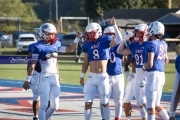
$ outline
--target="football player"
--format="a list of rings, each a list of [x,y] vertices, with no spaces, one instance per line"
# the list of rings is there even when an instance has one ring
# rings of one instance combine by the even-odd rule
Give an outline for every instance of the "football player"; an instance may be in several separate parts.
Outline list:
[[[164,67],[165,63],[168,63],[167,48],[168,47],[166,42],[163,39],[162,41],[162,37],[164,34],[164,25],[160,22],[154,21],[156,22],[152,22],[148,27],[148,32],[149,40],[151,44],[149,44],[147,53],[147,59],[148,57],[146,64],[143,65],[142,70],[147,71],[146,93],[147,104],[146,107],[148,115],[148,120],[155,120],[155,115],[156,111],[158,111],[163,119],[165,120],[169,120],[169,117],[166,110],[160,105],[160,101],[162,94],[162,90],[165,82],[165,78]]]
[[[119,46],[118,53],[121,54],[127,55],[128,54],[132,54],[136,62],[136,74],[133,74],[135,75],[130,77],[132,78],[136,77],[135,78],[134,88],[137,105],[139,106],[142,119],[145,120],[147,119],[147,113],[145,108],[146,102],[145,91],[144,87],[145,89],[146,75],[146,71],[144,71],[141,69],[144,63],[146,63],[146,50],[149,42],[145,42],[147,39],[147,30],[148,26],[145,24],[139,24],[135,27],[134,32],[134,40],[137,41],[130,44],[129,49],[125,49],[124,46],[125,42],[122,43],[122,46]]]
[[[131,115],[132,109],[131,100],[133,99],[134,93],[134,86],[135,78],[136,68],[136,64],[134,58],[133,59],[132,54],[128,55],[126,57],[124,68],[125,74],[126,72],[126,77],[127,83],[125,89],[125,94],[123,100],[124,105],[124,109],[127,120],[130,120],[131,119]],[[128,31],[124,33],[124,40],[126,40],[125,48],[129,48],[129,43],[130,45],[133,41],[134,43],[134,34],[132,32]],[[131,63],[132,67],[132,73],[130,73],[129,67]]]
[[[41,75],[39,81],[39,87],[40,101],[40,105],[38,113],[38,116],[40,120],[45,120],[50,119],[53,114],[59,107],[60,83],[59,85],[59,72],[58,68],[57,63],[58,52],[64,52],[62,53],[68,52],[72,52],[75,48],[79,41],[80,36],[81,38],[81,33],[77,32],[76,37],[73,43],[68,47],[61,46],[61,42],[56,38],[57,31],[54,25],[50,23],[46,23],[41,25],[40,30],[41,28],[41,36],[39,36],[43,39],[36,44],[32,46],[32,59],[30,65],[29,63],[29,67],[27,75],[26,80],[24,83],[23,87],[25,90],[29,89],[30,80],[31,80],[34,69],[37,61],[39,61],[39,62],[41,66]],[[50,106],[47,110],[49,99],[50,101]]]
[[[113,27],[115,31],[116,36],[114,39],[111,37],[106,35],[102,35],[102,30],[101,26],[97,23],[91,23],[87,25],[85,30],[85,34],[87,41],[83,44],[82,49],[83,47],[83,52],[85,52],[85,56],[84,61],[82,67],[82,72],[80,80],[80,84],[85,86],[84,87],[84,93],[85,109],[84,114],[85,120],[90,120],[92,111],[92,106],[95,95],[97,90],[99,91],[100,101],[101,105],[102,103],[102,108],[104,116],[106,120],[110,120],[110,116],[109,99],[108,95],[109,93],[109,77],[106,71],[107,71],[107,64],[109,57],[109,47],[112,47],[117,45],[122,39],[121,33],[120,32],[116,24],[115,19],[116,18],[112,18],[109,22]],[[84,82],[84,76],[88,68],[89,65],[90,67],[90,72],[88,76],[88,78],[86,82]]]
[[[121,55],[117,54],[117,48],[119,44],[113,47],[110,47],[109,52],[109,63],[107,65],[107,72],[109,76],[109,81],[110,87],[109,98],[112,92],[114,100],[115,106],[115,120],[120,120],[120,119],[122,112],[122,101],[124,94],[124,79],[122,67],[122,61],[123,55]],[[112,26],[108,26],[110,27],[105,28],[103,35],[108,35],[112,37],[114,39],[116,37],[114,28]],[[102,117],[105,120],[104,118],[103,109],[102,111],[102,106],[100,103],[100,106]]]

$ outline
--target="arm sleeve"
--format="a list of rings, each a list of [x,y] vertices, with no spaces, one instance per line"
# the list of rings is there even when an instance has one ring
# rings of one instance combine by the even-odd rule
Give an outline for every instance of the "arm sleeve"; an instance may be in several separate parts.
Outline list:
[[[115,36],[114,40],[118,45],[121,40],[122,42],[122,36],[117,26],[118,25],[113,25],[113,27],[115,31],[115,34],[116,38]]]

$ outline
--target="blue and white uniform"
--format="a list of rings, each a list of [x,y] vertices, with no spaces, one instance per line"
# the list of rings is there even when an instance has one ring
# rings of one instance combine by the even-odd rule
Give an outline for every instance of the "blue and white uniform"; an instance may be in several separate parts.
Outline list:
[[[140,45],[138,42],[134,42],[130,44],[129,48],[131,51],[136,63],[136,72],[135,76],[134,91],[136,99],[137,105],[140,106],[144,104],[145,102],[146,104],[145,89],[144,85],[142,85],[142,83],[145,79],[146,71],[144,71],[142,70],[142,66],[146,63],[147,59],[146,60],[147,56],[146,58],[147,52],[147,47],[149,43],[149,42],[146,41],[144,42]]]
[[[40,120],[45,120],[45,118],[48,119],[50,119],[46,117],[48,116],[50,117],[54,112],[56,110],[59,108],[59,101],[60,89],[59,78],[58,74],[57,63],[58,51],[61,46],[61,42],[57,41],[55,43],[51,44],[47,44],[43,41],[40,41],[32,47],[32,58],[37,59],[39,60],[41,67],[41,72],[39,85],[40,99],[40,106],[38,114]],[[45,111],[48,106],[48,101],[50,101],[50,106],[47,110],[45,113]]]
[[[88,78],[84,86],[84,98],[85,102],[93,102],[97,90],[99,91],[100,99],[100,103],[102,104],[106,104],[108,103],[109,85],[109,77],[107,73],[108,72],[100,73],[94,73],[90,72],[88,76]],[[109,45],[112,39],[110,36],[105,35],[103,36],[102,36],[95,41],[94,42],[90,42],[88,41],[84,43],[82,47],[84,53],[85,51],[88,55],[89,62],[99,60],[108,60],[109,58]]]
[[[164,69],[165,59],[167,52],[167,43],[165,41],[161,40],[155,40],[150,43],[153,43],[149,45],[148,48],[148,52],[153,52],[154,54],[153,66],[149,69],[147,69],[147,74],[146,91],[146,96],[147,102],[146,109],[151,108],[155,108],[155,107],[160,105],[160,101],[162,93],[162,91],[165,81],[165,76]],[[148,56],[147,57],[148,59]]]
[[[177,107],[175,104],[175,100],[176,102],[175,97],[178,93],[177,92],[179,88],[180,82],[180,55],[176,57],[175,64],[176,73],[175,74],[174,85],[174,89],[172,93],[171,100],[170,108],[170,112],[175,112]],[[178,100],[179,102],[179,97]]]
[[[107,65],[107,72],[109,76],[110,91],[110,95],[111,95],[111,91],[112,92],[115,104],[115,118],[120,118],[122,113],[122,102],[124,94],[124,79],[122,67],[122,61],[123,55],[121,55],[116,52],[118,47],[118,45],[114,47],[111,47],[110,50],[110,54],[109,52],[110,56],[109,58],[110,60],[110,64]]]
[[[41,71],[41,67],[39,61],[36,63],[36,65],[31,79],[32,89],[33,96],[33,100],[36,101],[40,99],[39,92],[39,90],[38,83]],[[34,45],[38,43],[36,42],[37,43],[33,43],[28,46],[28,52],[31,52],[32,53],[33,44]]]

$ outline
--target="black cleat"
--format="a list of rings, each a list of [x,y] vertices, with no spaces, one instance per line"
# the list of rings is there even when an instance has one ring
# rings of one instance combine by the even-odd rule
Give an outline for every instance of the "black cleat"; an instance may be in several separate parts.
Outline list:
[[[36,117],[33,117],[33,120],[40,120]]]

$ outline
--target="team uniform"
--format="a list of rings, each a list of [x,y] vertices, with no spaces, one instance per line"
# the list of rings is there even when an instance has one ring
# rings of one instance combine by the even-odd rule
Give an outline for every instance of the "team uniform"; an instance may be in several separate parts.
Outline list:
[[[100,103],[103,104],[107,104],[109,100],[109,77],[107,73],[108,72],[100,73],[94,73],[90,72],[88,76],[88,78],[84,86],[84,101],[87,102],[93,102],[97,90],[98,90],[100,98]],[[109,45],[112,39],[112,37],[105,35],[106,36],[102,36],[95,41],[93,42],[86,41],[83,45],[82,48],[83,48],[83,52],[86,52],[88,55],[88,60],[89,62],[99,60],[108,60],[109,58]],[[105,115],[106,117],[104,118],[110,119],[108,115],[106,113]]]
[[[165,56],[167,52],[167,45],[165,41],[161,40],[154,40],[156,41],[152,41],[152,43],[148,48],[148,52],[153,52],[154,54],[153,66],[151,68],[147,69],[147,74],[146,91],[146,97],[147,103],[146,108],[155,108],[155,107],[160,105],[160,101],[162,93],[162,91],[165,81],[164,65],[165,63]]]
[[[142,86],[142,82],[144,82],[145,78],[146,72],[142,70],[142,66],[146,63],[147,60],[146,59],[147,50],[146,50],[149,43],[150,42],[144,42],[140,45],[138,42],[134,42],[130,44],[129,48],[131,51],[134,58],[136,62],[136,72],[135,83],[134,87],[135,95],[138,107],[139,106],[140,106],[145,103],[146,103],[145,91],[144,87],[145,88],[143,84]]]
[[[107,72],[109,76],[110,92],[110,96],[112,92],[114,100],[115,106],[115,118],[120,118],[122,113],[122,101],[124,94],[124,79],[122,67],[122,61],[123,55],[121,55],[116,52],[118,47],[118,45],[114,47],[111,47],[110,50],[110,56],[109,61],[110,59],[110,63],[111,64],[107,65]]]
[[[177,57],[175,61],[175,67],[176,71],[174,85],[174,89],[171,97],[170,112],[173,112],[174,115],[171,116],[175,116],[175,113],[177,106],[175,102],[177,98],[176,97],[177,93],[178,94],[177,90],[178,92],[180,81],[180,55],[178,56]],[[178,100],[179,102],[179,98],[178,96]]]
[[[60,90],[59,77],[57,69],[57,62],[58,50],[61,46],[61,42],[57,41],[56,42],[51,44],[47,44],[43,41],[40,41],[32,47],[32,53],[33,53],[32,57],[39,60],[39,62],[41,66],[41,73],[39,81],[39,85],[40,101],[40,106],[38,114],[40,120],[43,120],[48,119],[51,117],[55,110],[57,110],[59,107],[59,100]],[[45,114],[45,111],[48,106],[48,101],[50,101],[50,105]]]
[[[84,86],[84,96],[85,102],[93,102],[97,89],[98,89],[100,97],[100,100],[101,104],[104,104],[108,102],[109,84],[108,74],[106,72],[104,73],[99,73],[101,74],[96,73],[92,73],[90,72],[88,76],[88,78]],[[83,44],[82,49],[83,47],[83,52],[86,52],[88,54],[89,58],[89,62],[97,60],[105,60],[109,59],[109,45],[112,38],[108,36],[102,36],[94,42],[88,42],[88,41]]]

